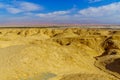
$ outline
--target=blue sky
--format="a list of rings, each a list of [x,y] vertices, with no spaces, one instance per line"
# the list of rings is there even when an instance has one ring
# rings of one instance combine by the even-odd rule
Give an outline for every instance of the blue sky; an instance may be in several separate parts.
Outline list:
[[[0,0],[0,24],[14,24],[16,23],[21,24],[32,23],[30,24],[43,23],[60,23],[83,24],[120,24],[120,0]]]

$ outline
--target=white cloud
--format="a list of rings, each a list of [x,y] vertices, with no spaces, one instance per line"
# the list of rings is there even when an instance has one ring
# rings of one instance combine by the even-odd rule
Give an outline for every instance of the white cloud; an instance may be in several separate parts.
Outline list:
[[[56,11],[52,13],[49,14],[54,15],[61,15],[68,14],[70,12],[68,11]]]
[[[0,8],[4,9],[10,13],[15,14],[20,13],[29,12],[41,10],[43,9],[43,7],[39,5],[34,3],[28,2],[18,1],[20,2],[18,2],[11,4],[4,4],[0,3]]]
[[[36,4],[28,2],[21,2],[19,6],[19,8],[25,11],[31,11],[42,10],[42,7]]]
[[[22,10],[17,8],[7,8],[7,11],[13,14],[16,14],[22,12]]]
[[[56,22],[61,22],[66,23],[64,22],[69,23],[92,23],[90,24],[94,23],[93,24],[95,23],[106,24],[104,23],[108,24],[106,23],[111,24],[119,24],[120,22],[120,8],[119,10],[120,6],[120,2],[115,2],[117,3],[114,3],[98,7],[90,7],[85,9],[79,10],[77,12],[77,10],[74,12],[69,10],[63,11],[57,11],[44,14],[45,13],[35,14],[40,17],[40,20],[42,20],[46,22],[48,21],[51,22],[49,21]]]
[[[62,15],[65,15],[70,13],[69,9],[68,11],[57,11],[49,13],[43,14],[45,13],[36,14],[36,16],[43,17],[54,17]]]
[[[111,17],[115,15],[119,15],[120,13],[120,2],[116,3],[113,3],[108,5],[97,7],[92,7],[78,11],[80,12],[78,13],[84,16],[91,17],[99,17],[103,16],[106,17],[104,16],[108,17],[107,16]]]
[[[34,16],[45,17],[56,17],[60,16],[58,17],[66,16],[76,13],[77,10],[76,7],[73,6],[73,8],[66,10],[61,11],[57,11],[45,13],[38,13]]]
[[[38,22],[50,23],[48,22],[53,23],[81,23],[85,24],[87,23],[92,24],[96,23],[101,24],[120,24],[120,2],[117,2],[115,3],[110,4],[97,7],[91,7],[84,9],[80,10],[76,9],[72,9],[74,8],[68,10],[58,11],[51,12],[45,13],[38,13],[40,12],[36,13],[35,13],[31,11],[41,10],[41,6],[38,5],[37,6],[37,7],[32,7],[28,6],[28,3],[26,8],[25,5],[27,4],[24,4],[24,6],[21,6],[21,4],[23,5],[23,3],[19,3],[17,6],[10,6],[6,8],[8,12],[12,13],[13,14],[22,13],[22,15],[18,17],[16,17],[12,16],[11,18],[9,17],[4,18],[5,20],[3,21],[8,20],[8,22],[12,21],[19,22],[17,23],[22,22],[36,22],[40,23]],[[29,8],[34,8],[32,9],[27,9]],[[39,9],[38,7],[39,6]]]

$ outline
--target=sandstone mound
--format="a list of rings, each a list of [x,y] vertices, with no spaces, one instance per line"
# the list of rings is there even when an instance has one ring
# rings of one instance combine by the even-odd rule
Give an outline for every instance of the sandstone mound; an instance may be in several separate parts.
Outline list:
[[[119,80],[120,78],[120,69],[119,71],[120,66],[119,61],[120,63],[120,37],[119,35],[120,31],[118,30],[116,31],[108,29],[90,29],[70,28],[66,29],[66,28],[19,28],[12,28],[14,29],[8,28],[10,29],[0,29],[0,79],[3,80]]]

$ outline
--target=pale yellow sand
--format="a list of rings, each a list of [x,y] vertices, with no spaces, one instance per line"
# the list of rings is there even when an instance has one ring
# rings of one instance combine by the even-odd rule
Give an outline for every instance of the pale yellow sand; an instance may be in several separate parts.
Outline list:
[[[119,80],[120,78],[120,32],[118,29],[117,31],[106,29],[90,29],[70,28],[66,29],[58,28],[54,29],[54,28],[16,28],[10,29],[12,28],[6,29],[8,28],[4,29],[0,29],[0,80]]]

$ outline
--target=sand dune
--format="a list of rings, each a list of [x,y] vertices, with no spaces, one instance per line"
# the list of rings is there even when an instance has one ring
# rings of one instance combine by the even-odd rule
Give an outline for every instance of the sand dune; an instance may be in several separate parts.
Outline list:
[[[120,35],[120,31],[118,30],[104,29],[95,29],[68,28],[12,28],[14,29],[8,28],[4,28],[0,29],[0,80],[119,80],[120,78]]]

